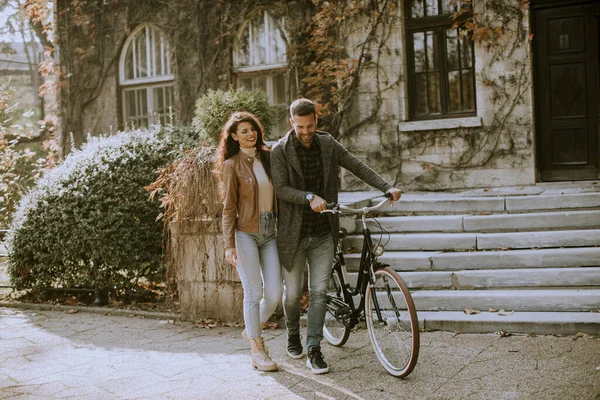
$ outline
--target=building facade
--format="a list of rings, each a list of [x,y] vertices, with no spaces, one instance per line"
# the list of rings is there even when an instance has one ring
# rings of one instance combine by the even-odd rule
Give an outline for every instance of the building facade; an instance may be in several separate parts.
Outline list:
[[[466,1],[444,0],[349,1],[195,1],[149,2],[142,6],[126,1],[92,1],[76,8],[70,0],[57,1],[59,62],[65,81],[60,93],[61,131],[64,147],[73,136],[77,147],[89,133],[94,135],[158,123],[191,123],[196,100],[209,89],[261,89],[282,112],[271,138],[282,137],[288,129],[286,110],[292,100],[304,95],[326,104],[330,125],[336,128],[333,134],[349,149],[399,187],[416,190],[529,185],[541,181],[595,179],[599,177],[598,117],[599,99],[599,1],[589,0],[496,0]],[[344,190],[359,190],[365,187],[349,173],[342,172]],[[324,81],[325,92],[318,92],[320,76]]]

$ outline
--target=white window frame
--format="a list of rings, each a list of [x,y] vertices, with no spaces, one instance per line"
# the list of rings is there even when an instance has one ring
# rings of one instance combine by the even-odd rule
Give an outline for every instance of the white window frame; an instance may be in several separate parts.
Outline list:
[[[239,32],[234,47],[233,56],[234,72],[236,75],[236,87],[240,87],[239,81],[243,79],[251,79],[253,87],[256,79],[264,78],[266,83],[265,93],[271,104],[287,111],[289,96],[289,75],[286,52],[283,55],[284,62],[276,62],[276,52],[275,48],[271,46],[270,33],[275,29],[279,29],[275,20],[276,17],[279,21],[283,30],[284,26],[284,19],[281,17],[277,17],[265,10],[262,15],[264,26],[264,34],[263,43],[266,43],[265,50],[265,63],[258,65],[254,65],[258,58],[257,51],[252,45],[255,41],[252,35],[255,30],[252,26],[254,19],[249,19]],[[284,103],[275,103],[276,93],[274,78],[277,74],[284,77]],[[241,41],[246,32],[248,42],[246,45],[247,55],[251,65],[247,66],[240,66],[241,63],[239,54]],[[287,118],[283,118],[275,123],[274,132],[284,134],[288,125]],[[287,46],[287,36],[284,30],[281,34],[285,46]]]
[[[236,72],[257,72],[261,71],[287,67],[287,57],[284,55],[286,61],[278,63],[273,63],[269,62],[274,58],[272,46],[267,45],[270,43],[269,38],[269,34],[271,30],[272,26],[270,25],[275,25],[274,17],[267,11],[263,11],[263,19],[265,28],[264,31],[265,33],[267,46],[265,47],[267,63],[263,64],[240,67],[239,52],[238,44],[244,31],[248,30],[249,44],[253,43],[253,37],[252,20],[247,21],[238,34],[236,44],[234,47],[234,55],[233,59]],[[250,60],[255,60],[256,56],[255,52],[252,46],[248,45],[248,55]],[[285,32],[281,32],[285,41],[286,37]],[[283,23],[283,18],[280,18],[282,25]],[[273,26],[273,29],[278,29],[274,26]]]
[[[155,121],[156,113],[154,110],[154,102],[153,89],[163,87],[172,87],[174,91],[174,75],[171,68],[171,57],[170,46],[163,33],[157,28],[149,24],[142,24],[132,31],[130,35],[127,39],[121,51],[119,66],[119,82],[121,91],[122,109],[122,117],[125,127],[132,120],[142,120],[147,119],[149,127],[159,121]],[[127,114],[126,92],[129,90],[139,90],[146,89],[147,115],[138,114],[133,116]],[[147,66],[147,76],[138,76],[139,71],[137,67],[138,58],[136,53],[138,47],[136,41],[142,31],[145,33],[145,41],[144,45],[146,49],[145,65]],[[133,78],[127,78],[126,60],[131,48],[132,56]],[[157,57],[160,57],[160,69],[163,71],[157,71],[154,67],[157,63]],[[159,47],[160,54],[157,54],[156,47],[156,40],[160,40]],[[172,107],[172,98],[170,102]]]

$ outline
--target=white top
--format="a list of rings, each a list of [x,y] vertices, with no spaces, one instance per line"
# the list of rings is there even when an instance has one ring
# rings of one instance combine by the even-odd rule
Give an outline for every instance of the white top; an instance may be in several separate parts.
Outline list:
[[[246,148],[240,147],[241,151],[252,158],[253,162],[253,171],[258,184],[258,198],[259,212],[272,212],[273,210],[274,187],[267,174],[262,163],[257,157],[257,153],[256,148]]]

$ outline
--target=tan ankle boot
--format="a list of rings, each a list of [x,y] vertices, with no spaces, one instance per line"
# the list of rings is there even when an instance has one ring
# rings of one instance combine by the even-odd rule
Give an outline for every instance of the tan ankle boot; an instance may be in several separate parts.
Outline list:
[[[243,340],[244,339],[248,341],[249,339],[247,331],[247,329],[244,329],[242,333]],[[266,324],[267,323],[260,323],[260,328],[261,332],[263,332],[265,328]]]
[[[278,370],[278,366],[270,357],[267,349],[265,345],[263,336],[256,338],[250,338],[250,342],[252,350],[252,366],[260,371],[274,371]]]

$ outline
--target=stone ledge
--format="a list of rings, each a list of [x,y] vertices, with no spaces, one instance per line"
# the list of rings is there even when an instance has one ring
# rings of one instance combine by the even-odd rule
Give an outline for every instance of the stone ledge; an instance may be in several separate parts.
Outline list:
[[[471,128],[483,126],[481,117],[468,117],[464,118],[459,118],[441,119],[422,121],[417,121],[401,122],[397,125],[400,132],[428,131],[433,130],[440,130],[462,128]]]
[[[77,312],[84,312],[98,314],[124,316],[133,316],[151,319],[172,320],[181,320],[181,315],[178,313],[158,312],[137,310],[97,307],[75,306],[58,305],[34,303],[17,302],[11,301],[0,301],[0,307],[6,308],[35,310],[42,311],[62,311],[66,312],[72,310],[77,310]]]

